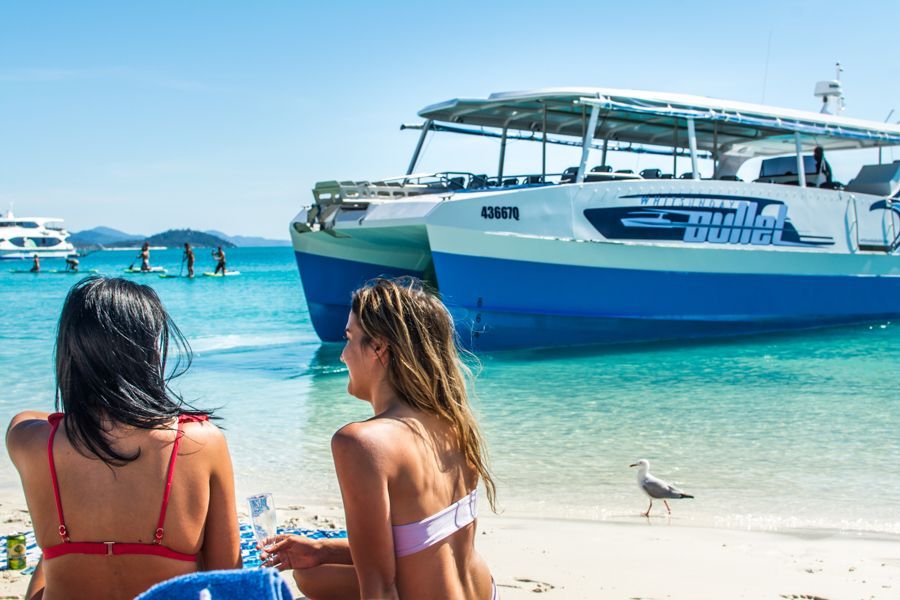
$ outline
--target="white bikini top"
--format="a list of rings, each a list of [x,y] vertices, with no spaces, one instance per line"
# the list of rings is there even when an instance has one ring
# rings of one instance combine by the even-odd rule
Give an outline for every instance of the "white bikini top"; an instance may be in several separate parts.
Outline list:
[[[471,523],[477,518],[477,490],[473,490],[461,499],[435,514],[419,522],[392,527],[395,551],[396,557],[402,557],[416,553],[434,545]]]

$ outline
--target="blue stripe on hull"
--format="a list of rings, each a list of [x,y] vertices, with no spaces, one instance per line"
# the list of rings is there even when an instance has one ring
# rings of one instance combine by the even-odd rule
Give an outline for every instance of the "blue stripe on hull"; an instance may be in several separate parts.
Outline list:
[[[442,296],[452,311],[462,340],[476,349],[491,350],[497,349],[632,342],[745,334],[853,323],[900,316],[900,277],[800,276],[672,272],[582,267],[467,256],[435,252],[433,258]]]
[[[407,270],[368,263],[339,259],[294,251],[312,323],[317,334],[322,341],[330,342],[342,340],[350,307],[351,293],[371,278],[381,276],[391,277],[406,276],[422,277],[422,272]]]

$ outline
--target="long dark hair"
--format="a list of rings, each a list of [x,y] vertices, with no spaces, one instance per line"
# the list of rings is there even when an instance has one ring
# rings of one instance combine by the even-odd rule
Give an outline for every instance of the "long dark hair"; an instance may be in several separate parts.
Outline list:
[[[110,444],[106,430],[111,422],[144,429],[164,428],[182,413],[198,413],[169,388],[168,382],[186,371],[192,359],[189,345],[169,316],[155,291],[150,287],[119,278],[106,278],[94,276],[80,281],[69,291],[59,320],[55,352],[57,395],[55,409],[64,411],[66,433],[77,450],[95,455],[110,466],[120,466],[139,458],[140,450],[131,455],[119,453]],[[170,342],[176,346],[173,369],[167,372]]]

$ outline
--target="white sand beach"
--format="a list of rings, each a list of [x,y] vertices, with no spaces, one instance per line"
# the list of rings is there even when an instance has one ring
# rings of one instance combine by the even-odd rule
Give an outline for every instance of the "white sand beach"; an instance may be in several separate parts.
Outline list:
[[[709,599],[738,598],[843,599],[847,598],[886,599],[900,598],[900,537],[815,531],[759,532],[684,526],[661,515],[648,520],[636,516],[633,523],[525,519],[490,515],[480,518],[477,547],[489,563],[503,599],[545,598],[576,599]],[[338,507],[278,506],[281,522],[290,526],[324,528],[343,527],[341,511]],[[9,500],[0,505],[0,533],[4,534],[31,528],[24,504]],[[0,599],[23,597],[28,578],[16,572],[3,571],[0,580]]]

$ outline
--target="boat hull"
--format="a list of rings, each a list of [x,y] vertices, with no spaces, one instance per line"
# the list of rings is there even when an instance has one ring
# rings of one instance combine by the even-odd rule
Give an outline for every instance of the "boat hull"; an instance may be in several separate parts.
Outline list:
[[[620,343],[738,335],[888,319],[900,315],[900,257],[896,253],[860,251],[860,240],[884,244],[896,229],[898,215],[873,197],[851,197],[834,192],[755,184],[680,181],[662,184],[643,182],[551,187],[523,193],[503,193],[441,204],[426,219],[439,290],[454,316],[462,341],[477,350]],[[514,207],[517,218],[496,220],[498,207]]]
[[[375,206],[365,213],[357,211],[348,214],[353,218],[344,218],[334,230],[311,231],[301,225],[306,222],[306,213],[302,212],[295,219],[290,231],[301,281],[313,328],[322,341],[335,342],[343,339],[353,291],[373,278],[409,276],[433,280],[433,270],[425,226],[421,216],[425,209],[410,216],[408,211],[399,216],[388,212],[384,221],[363,219],[380,209],[397,207],[398,203],[385,207]]]
[[[563,265],[440,253],[434,252],[434,260],[444,298],[453,313],[461,339],[467,345],[478,350],[497,350],[530,347],[623,343],[750,334],[887,319],[900,315],[900,277],[810,276],[772,274],[680,272]]]
[[[414,275],[434,282],[453,315],[463,343],[479,350],[637,342],[749,334],[889,319],[900,315],[900,255],[890,246],[900,228],[900,208],[878,197],[824,190],[738,182],[674,180],[596,183],[463,193],[435,201],[424,198],[413,225],[388,212],[390,200],[345,219],[340,211],[333,230],[294,234],[294,245],[312,320],[319,336],[326,341],[341,339],[352,290],[374,276]]]
[[[420,278],[424,275],[423,271],[406,269],[391,266],[324,256],[308,252],[294,251],[312,324],[319,338],[326,342],[342,341],[349,313],[352,292],[370,279],[381,276],[386,277],[412,276]]]

